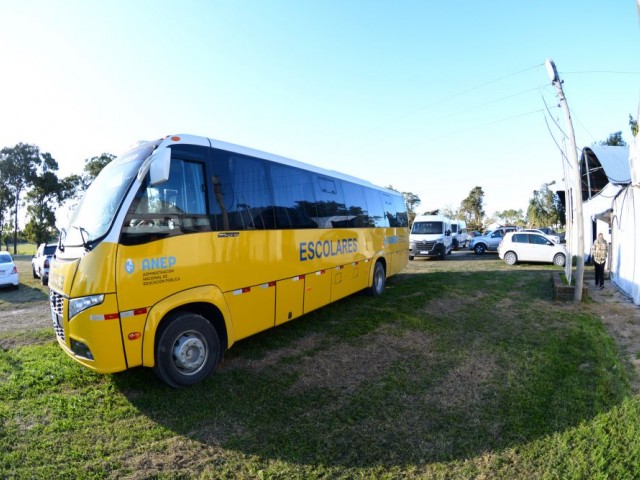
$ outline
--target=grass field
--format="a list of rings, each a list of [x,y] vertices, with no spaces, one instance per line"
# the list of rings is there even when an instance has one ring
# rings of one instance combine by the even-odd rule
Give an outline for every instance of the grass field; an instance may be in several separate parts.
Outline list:
[[[259,478],[263,479],[352,478],[640,478],[640,398],[631,388],[632,372],[588,304],[560,303],[552,300],[551,267],[524,265],[508,267],[491,255],[479,260],[413,262],[404,273],[392,279],[383,297],[352,296],[291,323],[242,341],[229,351],[220,370],[205,383],[178,392],[159,383],[150,371],[139,369],[115,375],[97,375],[75,364],[60,351],[48,329],[30,332],[34,342],[26,342],[22,331],[19,343],[0,352],[0,478]]]

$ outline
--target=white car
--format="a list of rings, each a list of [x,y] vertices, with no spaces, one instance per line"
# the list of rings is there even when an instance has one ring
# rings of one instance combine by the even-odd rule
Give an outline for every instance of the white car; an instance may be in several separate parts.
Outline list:
[[[18,288],[19,284],[19,275],[15,264],[9,252],[7,251],[0,251],[0,287],[9,286],[16,288]]]
[[[564,266],[568,257],[568,253],[564,244],[558,244],[551,240],[545,235],[540,233],[520,231],[507,233],[498,247],[498,252],[499,258],[504,260],[508,265],[513,265],[520,261],[527,262],[539,262],[552,263],[557,266]]]
[[[47,244],[43,243],[39,245],[36,253],[32,259],[32,266],[33,278],[40,278],[43,285],[48,285],[49,269],[51,259],[55,253],[58,245],[55,243]]]
[[[556,234],[546,233],[543,231],[539,229],[523,229],[522,232],[529,232],[538,233],[545,236],[550,239],[556,243],[560,243],[560,236]]]

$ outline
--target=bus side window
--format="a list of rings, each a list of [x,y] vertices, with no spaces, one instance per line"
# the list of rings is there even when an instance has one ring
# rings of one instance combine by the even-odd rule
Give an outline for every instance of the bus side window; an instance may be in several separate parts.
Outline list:
[[[388,219],[384,211],[382,197],[383,194],[380,191],[371,189],[366,189],[366,196],[369,218],[375,227],[388,227],[389,225]]]
[[[272,181],[275,212],[276,228],[286,229],[293,228],[318,228],[317,222],[313,220],[317,216],[316,202],[311,174],[298,168],[273,163],[268,167]]]

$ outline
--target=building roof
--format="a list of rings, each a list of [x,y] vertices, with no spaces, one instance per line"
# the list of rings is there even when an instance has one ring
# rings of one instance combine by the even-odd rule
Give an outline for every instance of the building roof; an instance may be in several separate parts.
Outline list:
[[[629,148],[626,146],[593,145],[582,150],[580,161],[580,171],[583,201],[585,201],[599,194],[604,187],[609,183],[616,185],[626,185],[631,183],[631,175],[629,163]]]

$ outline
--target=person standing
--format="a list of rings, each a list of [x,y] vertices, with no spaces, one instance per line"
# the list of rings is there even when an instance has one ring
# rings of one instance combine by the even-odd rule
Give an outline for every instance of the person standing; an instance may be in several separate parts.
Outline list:
[[[597,239],[592,246],[591,251],[591,257],[594,264],[595,272],[595,283],[600,289],[604,289],[604,270],[606,261],[608,257],[608,243],[604,239],[602,233],[599,233]]]

